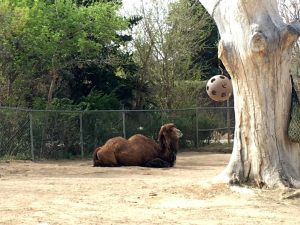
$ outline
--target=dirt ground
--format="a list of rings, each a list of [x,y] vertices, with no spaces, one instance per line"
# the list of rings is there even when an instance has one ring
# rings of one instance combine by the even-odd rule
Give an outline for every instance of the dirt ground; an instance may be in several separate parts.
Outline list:
[[[141,225],[154,224],[164,225],[181,224],[185,225],[200,224],[226,224],[230,225],[243,224],[300,224],[300,200],[297,195],[284,198],[280,190],[266,190],[241,188],[236,191],[223,184],[215,184],[210,181],[221,172],[227,163],[230,155],[213,153],[185,152],[179,154],[175,168],[161,169],[133,167],[111,168],[95,168],[91,166],[91,161],[47,161],[43,162],[5,161],[0,161],[0,224],[61,225],[110,224],[137,224]]]

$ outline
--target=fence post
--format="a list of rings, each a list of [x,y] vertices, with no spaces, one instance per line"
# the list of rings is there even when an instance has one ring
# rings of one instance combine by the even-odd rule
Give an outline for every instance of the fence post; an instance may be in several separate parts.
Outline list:
[[[126,123],[125,118],[126,120],[125,113],[124,109],[123,108],[122,115],[123,129],[123,137],[126,138]]]
[[[33,130],[33,122],[32,115],[32,111],[29,111],[29,115],[30,129],[30,135],[31,151],[31,156],[33,162],[35,160],[34,153],[34,145]]]
[[[199,127],[198,122],[198,109],[196,106],[196,147],[199,148],[199,128],[198,125]]]
[[[84,153],[83,138],[83,114],[84,113],[80,112],[80,139],[81,155],[82,160],[84,157]]]

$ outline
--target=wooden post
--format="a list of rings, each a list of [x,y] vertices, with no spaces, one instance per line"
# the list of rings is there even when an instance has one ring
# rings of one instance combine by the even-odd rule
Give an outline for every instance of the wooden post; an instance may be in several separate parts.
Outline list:
[[[123,108],[122,115],[123,129],[123,137],[126,138],[126,120],[125,122],[126,118],[125,115],[126,117],[125,112]]]
[[[198,121],[199,123],[198,118],[198,108],[196,108],[196,147],[199,148],[199,126]]]
[[[81,157],[83,160],[84,156],[84,152],[83,137],[83,114],[81,111],[80,116],[80,139],[81,153]]]

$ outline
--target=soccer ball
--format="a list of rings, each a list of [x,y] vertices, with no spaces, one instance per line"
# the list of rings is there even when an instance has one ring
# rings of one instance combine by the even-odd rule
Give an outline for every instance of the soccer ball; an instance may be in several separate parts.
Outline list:
[[[224,101],[228,100],[232,93],[232,87],[231,80],[225,76],[223,75],[216,75],[214,76],[208,80],[206,87],[207,95],[208,93],[209,97],[215,101]]]

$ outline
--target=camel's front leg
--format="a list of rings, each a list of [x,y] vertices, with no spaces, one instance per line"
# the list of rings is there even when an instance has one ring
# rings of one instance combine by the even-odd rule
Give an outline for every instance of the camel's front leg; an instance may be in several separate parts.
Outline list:
[[[161,168],[169,167],[171,166],[170,163],[159,158],[154,158],[156,159],[153,159],[149,161],[144,165],[142,165],[146,167]]]

